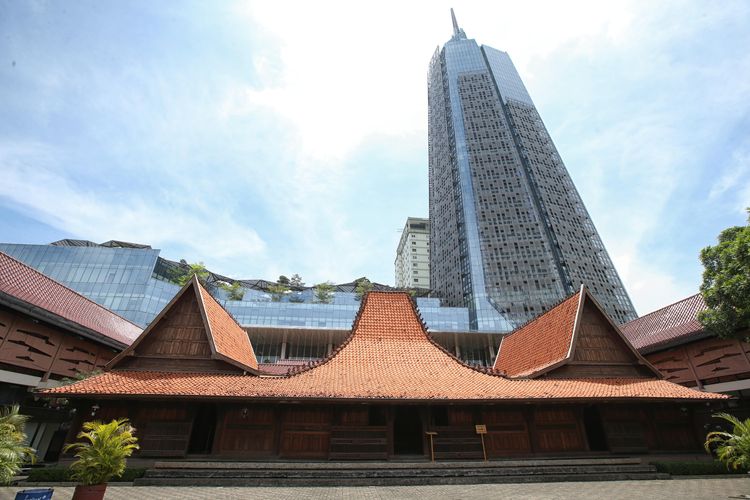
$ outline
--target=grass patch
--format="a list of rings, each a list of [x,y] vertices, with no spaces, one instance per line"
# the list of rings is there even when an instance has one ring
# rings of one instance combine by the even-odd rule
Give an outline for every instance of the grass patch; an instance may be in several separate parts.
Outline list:
[[[75,481],[70,477],[71,471],[65,467],[39,467],[28,470],[28,482],[64,482]],[[118,482],[131,482],[135,479],[143,477],[146,470],[145,468],[126,468],[122,477],[110,480],[111,483]]]
[[[706,475],[729,474],[744,474],[749,471],[745,468],[741,468],[736,470],[728,469],[725,465],[718,461],[708,462],[691,461],[687,462],[676,462],[659,461],[650,463],[656,467],[658,472],[663,473],[667,473],[673,475]]]

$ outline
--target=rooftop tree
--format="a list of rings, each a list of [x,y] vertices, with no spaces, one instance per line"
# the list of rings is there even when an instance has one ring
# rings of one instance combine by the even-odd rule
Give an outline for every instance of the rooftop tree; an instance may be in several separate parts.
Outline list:
[[[699,314],[698,318],[705,330],[721,337],[745,338],[749,336],[750,322],[750,207],[748,213],[748,225],[731,227],[721,232],[718,237],[718,244],[704,248],[700,254],[700,259],[704,267],[703,280],[700,290],[708,308]]]

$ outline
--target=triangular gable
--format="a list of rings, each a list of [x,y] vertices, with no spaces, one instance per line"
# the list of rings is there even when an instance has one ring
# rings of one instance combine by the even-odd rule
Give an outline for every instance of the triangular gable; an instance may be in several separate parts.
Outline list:
[[[542,371],[558,365],[570,356],[571,346],[582,295],[580,291],[503,338],[494,365],[494,369],[503,372],[510,377],[533,377]]]
[[[107,364],[107,369],[160,369],[164,371],[246,371],[257,373],[257,361],[247,335],[228,313],[211,297],[194,276],[174,297],[131,345]]]
[[[571,346],[571,353],[563,366],[548,371],[547,376],[559,378],[651,377],[662,378],[661,373],[642,357],[627,339],[620,329],[604,311],[602,307],[586,288],[582,286],[583,296]]]
[[[508,335],[502,340],[494,368],[504,372],[510,377],[536,378],[542,376],[553,378],[652,377],[660,375],[631,345],[583,284],[580,291],[546,313]]]
[[[196,280],[198,290],[202,305],[202,310],[210,332],[216,356],[229,362],[253,371],[258,371],[258,363],[248,335],[233,318]]]
[[[115,370],[66,386],[45,391],[44,395],[89,398],[100,396],[138,399],[179,397],[197,400],[221,399],[243,404],[252,401],[344,402],[348,403],[425,402],[432,404],[470,403],[475,404],[500,403],[515,404],[567,402],[618,401],[625,403],[640,401],[695,401],[723,399],[727,396],[700,392],[652,377],[645,378],[555,379],[515,380],[500,376],[497,372],[469,367],[436,344],[428,335],[411,299],[404,293],[370,292],[364,297],[351,334],[326,360],[285,376],[273,377],[247,377],[240,374],[166,373],[162,370],[144,371]]]

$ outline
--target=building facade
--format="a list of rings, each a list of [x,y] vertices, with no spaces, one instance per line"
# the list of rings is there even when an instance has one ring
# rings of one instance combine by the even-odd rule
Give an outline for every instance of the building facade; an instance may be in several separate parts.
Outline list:
[[[736,338],[720,338],[707,332],[698,320],[698,314],[707,308],[702,296],[698,293],[643,316],[622,326],[622,330],[633,346],[671,382],[706,391],[728,394],[736,398],[733,402],[733,415],[747,417],[750,413],[750,343],[740,340],[741,334]],[[744,338],[750,336],[749,331],[744,333]]]
[[[615,321],[621,324],[636,318],[636,313],[610,258],[576,189],[527,91],[507,53],[482,45],[467,37],[453,16],[454,36],[436,51],[430,63],[428,82],[430,265],[431,289],[451,306],[468,308],[472,330],[510,331],[547,310],[584,283]]]
[[[0,406],[19,404],[21,413],[30,417],[26,427],[28,445],[35,449],[40,461],[55,461],[61,450],[70,421],[70,412],[62,405],[38,400],[30,391],[59,385],[61,380],[100,370],[119,352],[128,346],[142,332],[140,328],[92,301],[5,254],[0,251]]]
[[[395,284],[397,288],[421,288],[430,289],[429,272],[429,219],[408,217],[398,245],[395,261]]]
[[[543,332],[519,332],[505,348],[512,352],[496,371],[468,366],[437,345],[426,330],[413,301],[405,292],[370,292],[365,295],[347,340],[325,359],[278,377],[264,373],[243,330],[195,279],[191,279],[134,343],[110,362],[105,372],[74,384],[45,391],[45,396],[70,398],[81,418],[72,427],[68,439],[73,439],[82,418],[130,418],[139,432],[140,457],[189,457],[264,460],[443,460],[545,456],[578,456],[596,453],[692,452],[701,448],[703,430],[695,418],[710,405],[721,404],[727,397],[693,390],[663,380],[632,348],[584,289],[544,315],[527,328],[542,328]],[[543,333],[549,341],[544,357],[535,356],[536,339]],[[567,347],[561,359],[554,347]]]
[[[84,240],[63,240],[47,245],[17,244],[0,243],[0,250],[142,327],[147,326],[181,288],[175,279],[184,265],[161,257],[159,250],[143,244],[109,241],[100,244]],[[212,273],[210,279],[217,283],[240,282],[242,298],[233,300],[220,286],[211,291],[226,309],[248,332],[259,360],[264,363],[306,362],[322,358],[342,341],[350,329],[360,306],[355,290],[356,282],[338,284],[329,303],[316,302],[313,287],[299,287],[275,298],[267,289],[275,283],[259,279],[236,279]],[[416,297],[418,308],[431,333],[448,349],[469,363],[487,366],[492,365],[500,339],[500,334],[467,335],[470,329],[468,308],[462,307],[445,307],[437,297]],[[391,287],[374,283],[374,290],[386,290]]]

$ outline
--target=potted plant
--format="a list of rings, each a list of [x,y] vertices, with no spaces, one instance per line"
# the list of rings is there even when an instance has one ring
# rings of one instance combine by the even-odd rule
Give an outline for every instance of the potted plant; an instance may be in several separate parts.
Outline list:
[[[26,438],[24,431],[25,423],[29,420],[28,416],[19,414],[19,405],[0,408],[0,485],[9,485],[13,479],[20,471],[23,464],[28,462],[33,463],[36,457],[32,448],[24,445]]]
[[[120,477],[125,470],[126,460],[138,448],[137,439],[134,435],[135,430],[126,418],[113,420],[107,424],[99,421],[85,422],[82,427],[82,431],[77,436],[81,441],[67,445],[65,451],[74,451],[77,459],[70,467],[72,472],[71,477],[80,483],[75,489],[73,500],[102,500],[106,490],[106,483],[113,477]]]
[[[726,413],[717,413],[712,416],[723,419],[732,425],[732,432],[718,431],[714,431],[707,434],[704,446],[708,453],[714,452],[717,458],[728,467],[735,469],[741,468],[746,469],[750,468],[750,419],[742,421],[731,415]]]

